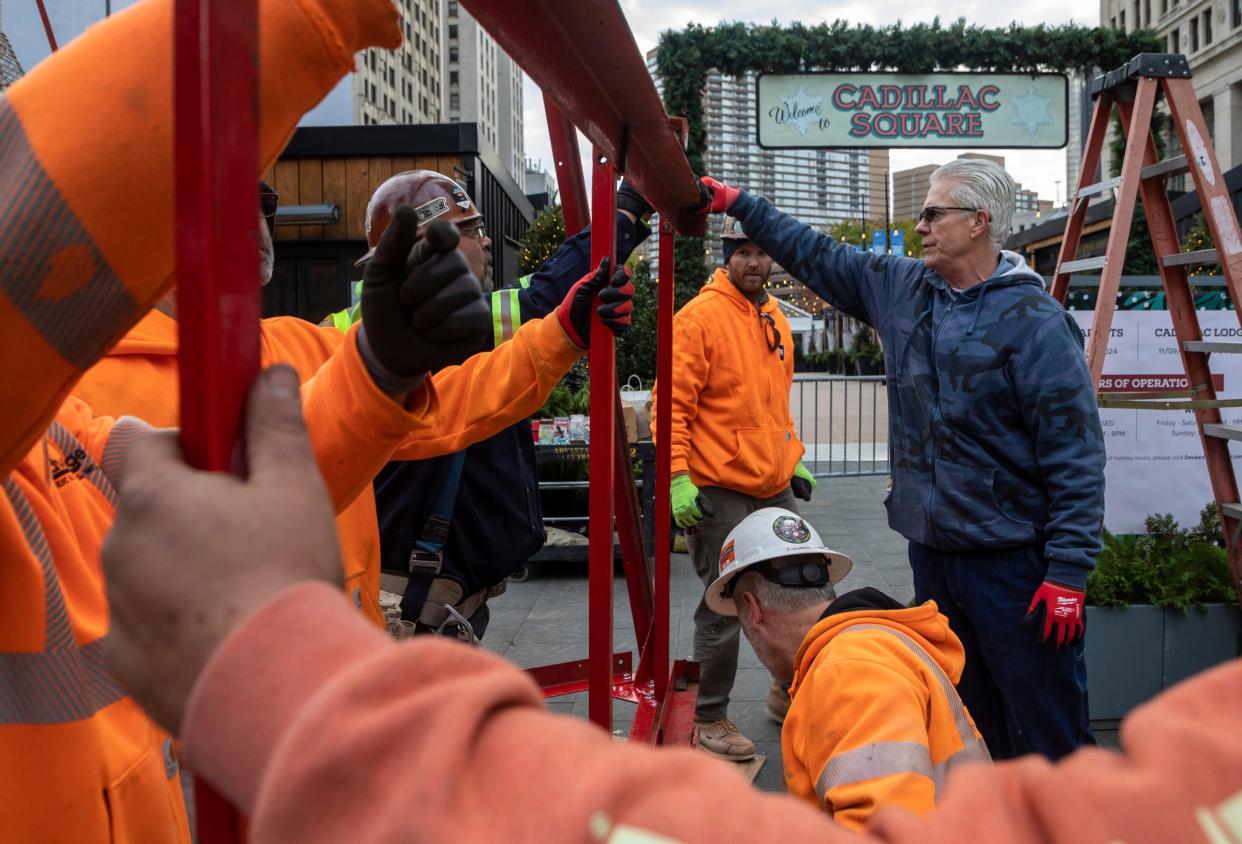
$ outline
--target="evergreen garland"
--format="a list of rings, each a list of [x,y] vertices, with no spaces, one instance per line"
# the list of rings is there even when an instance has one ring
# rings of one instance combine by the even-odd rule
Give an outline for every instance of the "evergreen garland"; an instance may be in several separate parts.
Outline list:
[[[734,77],[750,72],[790,73],[812,71],[876,71],[907,73],[965,70],[1000,73],[1077,72],[1088,76],[1100,69],[1111,70],[1141,52],[1164,52],[1164,41],[1152,30],[1125,33],[1117,29],[1071,25],[1026,27],[1014,23],[1006,28],[988,29],[967,24],[963,17],[944,27],[937,18],[930,23],[882,26],[852,25],[842,20],[813,26],[795,23],[788,26],[730,23],[708,28],[693,23],[684,30],[663,32],[659,42],[658,65],[667,113],[687,118],[689,130],[688,158],[693,171],[705,174],[706,129],[703,112],[703,93],[709,69]],[[679,287],[698,286],[707,274],[701,238],[678,237],[676,269]]]

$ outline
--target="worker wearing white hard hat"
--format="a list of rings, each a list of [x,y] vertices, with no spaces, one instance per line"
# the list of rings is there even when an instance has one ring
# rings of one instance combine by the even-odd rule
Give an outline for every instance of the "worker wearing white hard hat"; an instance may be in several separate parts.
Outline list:
[[[954,687],[964,666],[964,649],[933,601],[909,608],[868,586],[837,596],[834,587],[853,567],[849,557],[825,546],[816,530],[801,516],[781,507],[760,508],[741,521],[726,538],[719,561],[720,577],[708,587],[704,602],[716,613],[736,617],[759,658],[777,681],[790,683],[791,704],[780,737],[788,792],[812,803],[844,825],[861,830],[877,810],[891,805],[924,814],[935,806],[938,783],[959,763],[989,759],[988,752]]]

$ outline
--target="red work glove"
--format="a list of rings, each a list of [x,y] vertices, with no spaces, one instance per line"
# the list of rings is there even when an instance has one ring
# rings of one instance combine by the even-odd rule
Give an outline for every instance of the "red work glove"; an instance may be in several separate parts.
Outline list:
[[[1038,641],[1052,647],[1059,647],[1072,644],[1081,639],[1084,633],[1084,592],[1048,581],[1044,581],[1034,595],[1023,624],[1036,629]]]
[[[575,283],[557,309],[558,318],[564,330],[574,344],[583,349],[589,348],[592,304],[595,294],[599,294],[599,304],[597,310],[602,321],[615,335],[623,333],[629,326],[632,320],[634,287],[629,269],[623,266],[609,277],[609,258],[604,258],[597,269]]]
[[[703,204],[700,209],[704,213],[715,213],[728,212],[739,196],[739,189],[732,187],[708,177],[701,177],[699,181],[700,189],[703,199]]]

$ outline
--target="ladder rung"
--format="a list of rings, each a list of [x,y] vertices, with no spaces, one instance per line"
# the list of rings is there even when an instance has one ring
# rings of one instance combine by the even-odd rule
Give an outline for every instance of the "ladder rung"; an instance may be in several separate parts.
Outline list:
[[[1141,178],[1145,180],[1160,177],[1176,176],[1189,171],[1189,163],[1187,157],[1183,154],[1159,162],[1142,169]]]
[[[1121,182],[1121,177],[1119,176],[1101,182],[1092,184],[1081,188],[1076,192],[1079,199],[1100,194],[1119,186]]]
[[[1219,256],[1216,249],[1208,249],[1163,256],[1162,262],[1165,267],[1213,263],[1219,263]]]
[[[1221,502],[1219,505],[1219,510],[1223,515],[1236,520],[1242,520],[1242,504],[1230,502]]]
[[[1087,258],[1064,262],[1058,266],[1057,274],[1069,273],[1086,270],[1101,269],[1104,267],[1107,261],[1107,256],[1097,256],[1099,257]]]
[[[1238,440],[1242,440],[1242,426],[1228,424],[1212,423],[1202,425],[1204,434],[1208,436],[1225,439]]]
[[[1242,342],[1214,341],[1185,341],[1183,345],[1186,351],[1190,352],[1209,353],[1242,353]]]

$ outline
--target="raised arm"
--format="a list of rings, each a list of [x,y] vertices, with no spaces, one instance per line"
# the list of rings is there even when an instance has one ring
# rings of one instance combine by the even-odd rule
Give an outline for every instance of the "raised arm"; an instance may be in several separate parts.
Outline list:
[[[723,210],[738,219],[748,237],[776,260],[780,265],[831,305],[854,317],[875,326],[890,298],[892,263],[903,260],[861,253],[779,210],[765,199],[705,178],[704,183],[713,190],[713,210]]]

